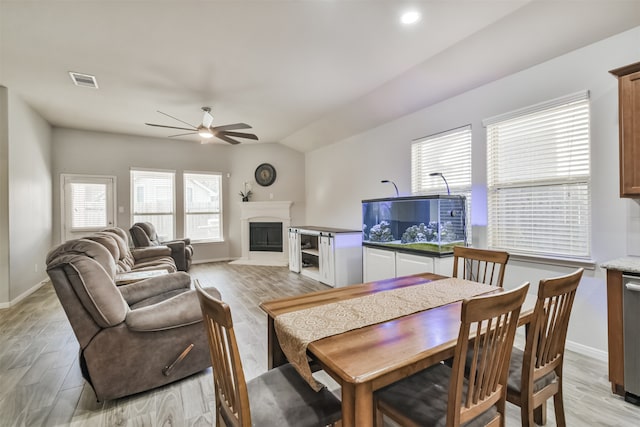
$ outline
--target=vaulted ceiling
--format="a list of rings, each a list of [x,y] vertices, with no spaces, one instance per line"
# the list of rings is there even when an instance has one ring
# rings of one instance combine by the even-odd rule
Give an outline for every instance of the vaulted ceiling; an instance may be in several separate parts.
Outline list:
[[[261,142],[279,142],[301,151],[313,150],[551,58],[640,25],[640,0],[455,0],[409,1],[387,0],[255,0],[56,1],[0,0],[0,84],[17,94],[54,126],[158,137],[172,135],[172,131],[143,125],[148,122],[178,126],[182,124],[158,113],[157,109],[197,126],[202,119],[201,106],[211,106],[215,126],[242,121],[251,125]],[[68,71],[97,76],[98,90],[74,86]],[[401,13],[411,7],[423,15],[417,24],[403,27],[398,20]],[[185,141],[198,141],[198,137],[185,137]]]

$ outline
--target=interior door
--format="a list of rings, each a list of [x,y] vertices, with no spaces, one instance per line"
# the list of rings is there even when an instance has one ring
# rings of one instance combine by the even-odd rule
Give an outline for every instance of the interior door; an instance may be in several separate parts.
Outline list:
[[[116,178],[112,176],[96,176],[61,174],[61,205],[62,209],[61,218],[61,237],[63,241],[82,237],[111,226],[115,226],[116,208],[115,182]]]

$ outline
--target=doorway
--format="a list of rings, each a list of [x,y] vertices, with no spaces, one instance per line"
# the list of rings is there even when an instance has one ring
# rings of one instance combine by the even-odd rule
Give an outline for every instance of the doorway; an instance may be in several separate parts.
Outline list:
[[[116,226],[116,198],[115,187],[116,176],[101,176],[66,174],[61,174],[61,199],[61,235],[62,241],[79,238],[108,227]]]

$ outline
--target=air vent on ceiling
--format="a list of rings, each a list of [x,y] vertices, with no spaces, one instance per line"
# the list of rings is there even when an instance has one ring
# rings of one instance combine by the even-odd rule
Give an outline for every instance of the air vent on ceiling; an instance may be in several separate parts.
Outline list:
[[[88,87],[97,89],[98,87],[97,81],[95,77],[91,75],[73,72],[68,72],[71,78],[75,85],[84,87]]]

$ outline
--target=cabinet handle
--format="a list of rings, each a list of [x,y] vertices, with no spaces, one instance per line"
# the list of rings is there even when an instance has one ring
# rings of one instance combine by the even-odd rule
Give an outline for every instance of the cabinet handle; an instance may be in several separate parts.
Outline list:
[[[625,284],[625,288],[630,291],[639,292],[640,292],[640,284],[636,283],[629,282]]]

